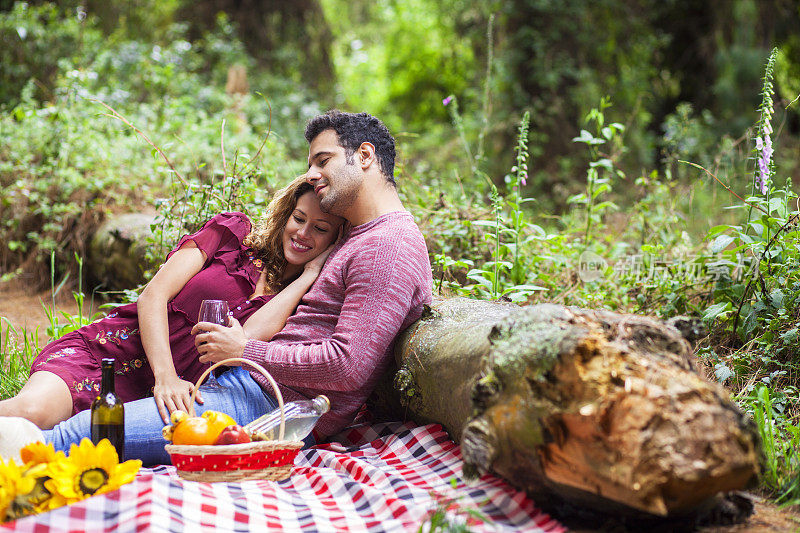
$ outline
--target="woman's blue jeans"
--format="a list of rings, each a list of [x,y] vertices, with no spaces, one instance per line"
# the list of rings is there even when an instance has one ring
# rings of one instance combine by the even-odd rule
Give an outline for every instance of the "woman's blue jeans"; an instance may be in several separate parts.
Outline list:
[[[221,411],[233,417],[239,424],[243,425],[276,408],[279,403],[270,395],[265,394],[258,384],[253,380],[248,371],[241,367],[233,367],[213,380],[208,381],[199,388],[205,403],[194,405],[198,415],[207,410]],[[162,436],[162,429],[164,425],[153,398],[149,397],[125,404],[125,459],[141,459],[145,466],[160,464],[170,464],[170,459],[164,448],[167,443]],[[71,444],[77,444],[84,438],[90,438],[90,411],[86,410],[55,426],[52,430],[44,431],[47,442],[52,442],[56,450],[68,452]]]

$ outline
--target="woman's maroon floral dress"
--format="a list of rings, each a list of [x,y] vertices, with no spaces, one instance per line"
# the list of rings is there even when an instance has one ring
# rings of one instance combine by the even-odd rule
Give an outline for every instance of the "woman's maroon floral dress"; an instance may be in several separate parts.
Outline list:
[[[189,280],[168,306],[169,339],[176,371],[181,378],[194,383],[209,365],[200,363],[191,330],[196,323],[201,302],[205,299],[227,300],[232,315],[243,323],[273,296],[268,295],[251,298],[260,274],[261,261],[253,258],[253,252],[241,242],[250,231],[251,223],[242,213],[224,213],[214,217],[197,233],[183,237],[170,255],[191,239],[206,255],[207,259],[201,271]],[[152,395],[154,377],[143,349],[140,337],[136,302],[118,307],[105,317],[48,344],[34,361],[31,372],[48,371],[60,376],[69,387],[73,400],[73,413],[88,409],[99,392],[101,379],[100,362],[102,358],[115,358],[115,391],[124,402]]]

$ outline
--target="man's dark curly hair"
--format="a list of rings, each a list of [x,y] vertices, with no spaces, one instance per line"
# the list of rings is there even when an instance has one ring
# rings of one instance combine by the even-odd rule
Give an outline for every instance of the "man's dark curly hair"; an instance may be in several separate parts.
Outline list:
[[[309,121],[305,130],[305,138],[310,143],[322,132],[328,129],[334,130],[338,136],[339,144],[344,148],[348,164],[353,164],[353,156],[355,152],[363,142],[370,142],[375,148],[375,154],[381,170],[386,178],[392,185],[396,185],[394,178],[395,142],[387,127],[377,118],[367,113],[349,113],[336,110],[331,110],[324,114],[316,116]]]

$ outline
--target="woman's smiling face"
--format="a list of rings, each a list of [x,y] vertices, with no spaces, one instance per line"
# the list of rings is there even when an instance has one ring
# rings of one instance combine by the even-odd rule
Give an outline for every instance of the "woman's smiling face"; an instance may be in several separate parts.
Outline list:
[[[343,221],[341,217],[322,212],[318,198],[313,191],[308,191],[298,198],[296,207],[290,216],[283,231],[282,241],[284,256],[289,265],[300,266],[315,258],[326,249],[335,240],[339,233],[339,229]]]

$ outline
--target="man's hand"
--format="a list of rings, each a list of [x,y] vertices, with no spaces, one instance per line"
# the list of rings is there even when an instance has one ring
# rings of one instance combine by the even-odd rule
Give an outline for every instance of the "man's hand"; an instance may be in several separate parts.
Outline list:
[[[207,322],[198,322],[190,332],[196,336],[195,345],[200,355],[199,359],[200,363],[215,363],[231,357],[242,357],[246,343],[248,339],[240,323],[234,318],[230,316],[229,321],[230,326],[227,327]]]
[[[169,417],[171,413],[177,409],[182,410],[187,413],[191,413],[191,394],[194,387],[193,383],[183,380],[175,374],[167,378],[157,379],[153,389],[153,394],[160,415],[165,424],[169,423]],[[199,390],[195,400],[200,404],[204,403]]]

